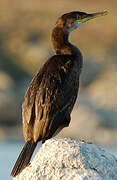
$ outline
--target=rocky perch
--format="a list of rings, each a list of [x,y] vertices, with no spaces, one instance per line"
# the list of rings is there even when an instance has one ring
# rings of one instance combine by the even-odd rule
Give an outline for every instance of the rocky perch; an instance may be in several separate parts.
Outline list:
[[[51,139],[45,142],[39,150],[36,155],[34,159],[29,166],[24,169],[16,178],[13,179],[17,180],[60,180],[58,179],[65,180],[117,180],[117,161],[114,156],[105,151],[96,145],[77,140],[69,139],[64,138],[66,139]]]

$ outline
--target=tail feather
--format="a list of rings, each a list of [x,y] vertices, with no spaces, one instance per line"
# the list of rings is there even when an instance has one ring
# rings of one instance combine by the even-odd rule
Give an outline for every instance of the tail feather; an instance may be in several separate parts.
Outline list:
[[[26,142],[26,143],[23,148],[14,166],[10,176],[16,177],[15,176],[17,175],[29,164],[31,157],[37,144],[37,142],[30,141]]]

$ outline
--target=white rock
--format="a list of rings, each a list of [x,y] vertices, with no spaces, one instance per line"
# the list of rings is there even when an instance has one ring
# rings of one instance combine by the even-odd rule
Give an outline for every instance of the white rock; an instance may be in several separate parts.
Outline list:
[[[18,180],[71,180],[117,180],[117,161],[114,156],[106,152],[102,149],[95,145],[77,140],[65,139],[67,138],[63,139],[51,139],[45,142],[36,155],[34,159],[30,165],[26,168],[15,178],[13,179]]]

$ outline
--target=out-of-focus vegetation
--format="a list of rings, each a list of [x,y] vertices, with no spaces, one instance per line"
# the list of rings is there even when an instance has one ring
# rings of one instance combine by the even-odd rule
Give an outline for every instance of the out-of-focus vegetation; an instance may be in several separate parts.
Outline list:
[[[24,94],[33,75],[47,59],[49,57],[53,55],[51,41],[50,37],[53,26],[59,16],[64,13],[76,10],[88,12],[95,12],[105,10],[109,11],[109,15],[88,22],[82,27],[71,34],[70,39],[73,43],[81,49],[84,57],[84,66],[81,79],[79,101],[76,105],[72,118],[71,128],[65,130],[65,136],[78,137],[82,137],[82,139],[86,139],[98,142],[106,143],[110,142],[113,143],[117,142],[117,96],[116,98],[117,90],[117,19],[116,21],[117,13],[117,1],[113,0],[109,1],[109,0],[96,1],[90,0],[85,1],[79,0],[59,0],[39,1],[30,0],[26,1],[22,0],[5,0],[0,2],[1,6],[0,7],[0,138],[9,138],[21,136],[21,104],[23,100]],[[77,105],[78,103],[78,111],[77,109]]]

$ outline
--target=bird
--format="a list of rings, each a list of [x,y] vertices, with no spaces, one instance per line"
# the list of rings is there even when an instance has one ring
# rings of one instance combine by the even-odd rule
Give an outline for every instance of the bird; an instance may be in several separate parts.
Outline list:
[[[75,46],[69,42],[69,36],[71,32],[82,25],[89,20],[98,17],[102,16],[107,14],[107,11],[100,12],[94,13],[88,13],[77,11],[73,11],[64,14],[59,17],[53,28],[51,38],[53,47],[55,54],[47,60],[34,77],[31,82],[26,92],[22,106],[22,114],[23,132],[25,144],[15,164],[11,173],[11,176],[15,177],[27,166],[30,164],[30,160],[36,146],[39,141],[42,141],[42,143],[51,138],[64,127],[68,127],[70,123],[71,119],[71,113],[78,95],[80,74],[82,70],[83,64],[83,57],[80,49]]]

